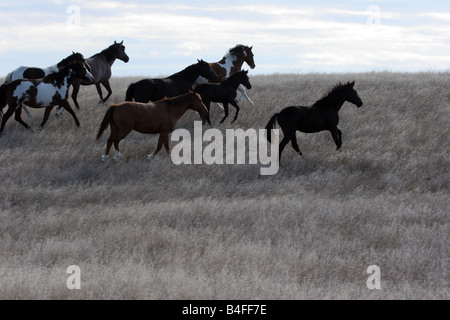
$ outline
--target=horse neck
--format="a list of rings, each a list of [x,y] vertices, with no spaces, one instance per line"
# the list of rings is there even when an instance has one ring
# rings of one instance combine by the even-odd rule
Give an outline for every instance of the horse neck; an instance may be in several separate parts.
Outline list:
[[[196,65],[192,65],[177,73],[171,76],[170,78],[186,78],[189,82],[193,84],[197,79],[200,75],[200,71],[198,69]]]
[[[234,89],[236,90],[242,82],[240,77],[232,75],[232,76],[225,80],[224,83],[228,84],[230,86]]]
[[[186,94],[181,96],[174,98],[166,100],[162,100],[166,102],[167,109],[170,114],[174,117],[176,121],[182,117],[187,111],[190,107],[189,107],[191,100],[191,99],[190,95],[186,95]]]
[[[335,110],[333,111],[339,112],[345,102],[345,98],[340,96],[336,97],[332,96],[332,94],[325,97],[318,101],[313,105],[316,107],[330,109]]]
[[[44,78],[44,82],[49,83],[51,83],[59,87],[65,86],[69,87],[71,85],[75,78],[73,71],[69,70],[68,72],[62,71],[58,71],[60,72],[50,74]]]
[[[223,63],[231,63],[237,70],[241,70],[242,66],[244,63],[244,58],[239,55],[232,53],[228,52],[226,56],[222,58]]]
[[[104,50],[98,54],[92,57],[92,58],[99,55],[103,55],[103,56],[109,65],[112,66],[117,58],[117,56],[112,52],[114,51],[108,48]]]

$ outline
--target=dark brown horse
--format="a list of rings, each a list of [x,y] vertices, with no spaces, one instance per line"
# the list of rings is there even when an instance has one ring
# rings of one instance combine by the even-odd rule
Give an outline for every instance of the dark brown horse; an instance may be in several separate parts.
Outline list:
[[[197,63],[189,66],[183,70],[166,78],[160,79],[144,79],[130,85],[126,92],[126,101],[133,101],[145,103],[152,101],[158,101],[167,97],[174,97],[188,92],[193,89],[193,86],[196,80],[199,76],[203,76],[214,81],[217,77],[210,67],[208,63],[199,59]]]
[[[227,117],[229,113],[228,104],[230,104],[236,108],[235,116],[232,122],[233,124],[235,122],[239,114],[240,108],[235,100],[237,95],[236,90],[240,85],[244,85],[247,89],[251,89],[253,87],[250,83],[248,75],[248,71],[241,71],[234,74],[224,81],[220,83],[207,83],[200,85],[196,87],[195,91],[200,94],[205,105],[210,112],[210,103],[213,102],[219,103],[217,102],[223,103],[224,107],[225,114],[223,118],[220,122],[222,124]]]
[[[254,60],[254,55],[252,51],[253,46],[249,47],[241,44],[239,44],[234,47],[230,49],[226,55],[218,62],[210,63],[209,64],[211,68],[217,75],[217,80],[210,80],[204,78],[200,76],[196,81],[195,86],[205,83],[218,83],[222,82],[227,79],[234,74],[240,71],[245,62],[252,70],[256,67]],[[240,102],[244,96],[253,106],[253,103],[247,95],[244,87],[242,85],[237,88],[242,92],[240,96],[237,100],[237,102]]]
[[[199,94],[190,91],[189,93],[173,98],[169,98],[151,103],[125,102],[117,105],[113,104],[107,111],[101,124],[97,136],[98,141],[109,124],[111,131],[108,139],[105,153],[102,157],[102,161],[106,161],[109,157],[110,149],[113,143],[116,151],[114,161],[118,160],[120,156],[119,142],[127,136],[133,130],[146,134],[160,134],[156,151],[148,156],[147,160],[152,160],[160,150],[163,144],[167,152],[170,153],[169,146],[169,134],[175,130],[176,123],[185,113],[189,108],[198,112],[202,118],[206,117],[208,112]]]
[[[337,126],[339,122],[339,112],[344,103],[347,101],[355,105],[359,108],[364,104],[354,88],[355,82],[344,84],[338,84],[324,97],[309,107],[301,106],[292,106],[284,108],[281,112],[274,114],[266,126],[268,142],[271,142],[271,131],[277,121],[283,132],[284,136],[279,146],[279,158],[281,161],[281,155],[286,145],[290,142],[293,148],[299,155],[303,155],[299,148],[296,137],[296,131],[307,133],[314,133],[322,131],[330,131],[338,150],[342,147],[342,132]]]
[[[19,79],[4,85],[0,86],[0,115],[3,108],[8,104],[9,108],[3,116],[0,129],[0,133],[3,132],[6,123],[11,116],[15,113],[15,119],[26,128],[30,130],[30,126],[21,119],[22,107],[27,106],[33,108],[45,108],[44,118],[40,126],[42,128],[48,119],[50,112],[55,106],[59,106],[67,110],[73,117],[78,128],[80,124],[73,110],[67,100],[70,86],[75,79],[81,79],[91,81],[93,77],[84,63],[78,62],[65,68],[61,71],[50,74],[44,78],[35,80]]]

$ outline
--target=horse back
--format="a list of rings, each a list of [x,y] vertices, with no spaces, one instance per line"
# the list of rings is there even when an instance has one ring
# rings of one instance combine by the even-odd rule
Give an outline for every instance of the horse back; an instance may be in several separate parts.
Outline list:
[[[152,103],[127,102],[115,105],[115,110],[113,116],[114,123],[122,130],[133,130],[142,133],[152,134],[160,132],[161,123],[165,117],[163,108],[159,108],[157,104]]]
[[[332,126],[335,121],[334,114],[332,114],[325,112],[319,108],[303,106],[291,106],[282,110],[278,119],[280,126],[284,126],[306,133],[313,133],[322,131],[327,130]]]

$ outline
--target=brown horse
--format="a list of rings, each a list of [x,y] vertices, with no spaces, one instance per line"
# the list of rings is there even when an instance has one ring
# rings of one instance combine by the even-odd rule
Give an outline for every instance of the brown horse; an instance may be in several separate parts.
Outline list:
[[[158,153],[164,143],[166,151],[170,154],[169,143],[169,134],[175,130],[176,123],[185,113],[189,108],[198,112],[202,118],[206,117],[208,113],[207,109],[203,103],[200,95],[191,91],[190,92],[173,98],[169,98],[149,103],[125,102],[117,105],[112,104],[105,115],[97,135],[98,142],[107,126],[110,125],[111,132],[107,142],[106,152],[102,157],[102,161],[106,161],[109,157],[109,152],[113,142],[116,151],[114,161],[118,160],[120,156],[119,146],[119,142],[123,139],[133,130],[146,134],[160,134],[156,151],[148,156],[147,160],[151,161]]]
[[[212,63],[208,63],[217,76],[217,80],[213,81],[212,80],[208,80],[201,76],[196,80],[194,87],[204,83],[220,83],[224,81],[236,73],[240,71],[244,63],[248,64],[248,66],[253,70],[256,66],[254,60],[254,55],[252,51],[253,46],[249,47],[241,44],[239,44],[234,47],[230,49],[226,55],[220,61]],[[237,100],[237,102],[240,102],[244,96],[253,106],[253,103],[247,95],[244,87],[241,85],[238,89],[242,92],[240,96]]]

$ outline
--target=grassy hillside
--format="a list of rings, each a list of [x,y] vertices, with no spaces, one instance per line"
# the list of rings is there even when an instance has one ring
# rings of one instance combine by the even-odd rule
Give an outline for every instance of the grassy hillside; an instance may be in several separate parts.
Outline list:
[[[264,128],[271,115],[288,105],[311,105],[339,81],[356,80],[355,88],[364,102],[361,109],[346,103],[340,113],[344,147],[337,153],[330,133],[297,134],[303,159],[288,145],[283,154],[283,165],[276,176],[259,176],[260,165],[174,165],[164,150],[150,164],[144,160],[156,147],[157,137],[131,133],[121,144],[122,157],[118,163],[101,163],[109,128],[100,143],[95,141],[95,134],[108,105],[99,105],[95,87],[83,87],[79,95],[81,128],[77,130],[71,116],[67,112],[60,119],[52,115],[43,131],[37,130],[44,111],[35,109],[30,123],[35,130],[30,133],[11,118],[0,141],[0,299],[379,299],[449,299],[448,273],[449,245],[449,168],[450,78],[448,73],[397,74],[393,73],[271,75],[250,77],[254,88],[248,92],[256,107],[242,101],[240,116],[235,124],[230,124],[234,111],[224,125],[217,125],[224,112],[213,106],[211,118],[215,128]],[[131,78],[112,78],[113,102],[122,102]],[[81,269],[81,290],[68,290],[66,268],[77,264]],[[369,265],[378,265],[381,270],[381,290],[369,290],[366,285]],[[198,115],[189,110],[177,126],[191,130]]]

